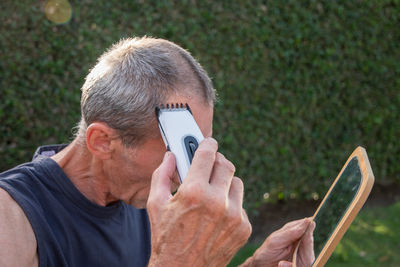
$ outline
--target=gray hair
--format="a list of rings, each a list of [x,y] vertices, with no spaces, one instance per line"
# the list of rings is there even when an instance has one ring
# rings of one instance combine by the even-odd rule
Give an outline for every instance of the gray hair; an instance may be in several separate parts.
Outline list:
[[[154,129],[150,129],[150,125],[155,123],[155,107],[166,102],[169,96],[176,94],[187,96],[201,97],[205,104],[213,105],[216,97],[211,81],[204,69],[187,51],[175,44],[166,40],[144,37],[124,39],[115,44],[99,58],[94,68],[90,71],[82,88],[81,107],[81,120],[78,126],[78,131],[77,135],[80,139],[84,139],[87,127],[94,122],[103,122],[118,132],[125,146],[132,146],[138,144],[147,137],[154,136]]]

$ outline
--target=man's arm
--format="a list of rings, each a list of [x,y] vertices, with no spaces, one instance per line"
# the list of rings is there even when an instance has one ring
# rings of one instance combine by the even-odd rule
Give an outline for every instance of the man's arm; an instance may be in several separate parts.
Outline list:
[[[0,266],[8,267],[15,266],[38,266],[37,242],[31,225],[22,209],[6,191],[0,188]]]

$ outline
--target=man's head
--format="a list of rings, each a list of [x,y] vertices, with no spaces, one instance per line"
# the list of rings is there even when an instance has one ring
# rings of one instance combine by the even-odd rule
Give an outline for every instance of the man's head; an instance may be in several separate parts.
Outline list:
[[[215,94],[211,81],[204,70],[187,51],[169,41],[145,37],[123,40],[113,46],[99,58],[98,62],[88,75],[82,89],[81,109],[82,115],[77,138],[86,147],[93,157],[92,163],[96,179],[102,179],[103,183],[107,183],[106,187],[111,200],[120,199],[137,207],[144,207],[148,196],[152,174],[161,162],[166,150],[159,131],[155,114],[155,107],[160,104],[173,103],[188,103],[199,126],[205,136],[211,136],[212,130],[213,105],[215,100]]]
[[[114,45],[100,57],[95,67],[90,71],[82,88],[81,109],[82,116],[79,128],[79,136],[83,137],[88,126],[93,122],[101,121],[117,131],[126,146],[133,146],[154,135],[153,122],[155,121],[154,110],[156,105],[163,104],[174,95],[189,98],[193,98],[212,106],[215,100],[215,94],[211,81],[204,70],[188,52],[175,44],[166,40],[143,37],[143,38],[124,39]]]

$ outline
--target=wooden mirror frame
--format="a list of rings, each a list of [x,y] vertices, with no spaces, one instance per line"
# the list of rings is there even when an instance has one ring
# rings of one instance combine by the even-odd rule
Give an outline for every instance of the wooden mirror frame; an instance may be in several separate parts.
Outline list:
[[[314,219],[316,215],[324,204],[332,190],[338,181],[350,161],[355,157],[357,157],[361,175],[361,183],[358,191],[344,214],[340,220],[318,256],[315,260],[312,266],[317,267],[324,266],[352,222],[364,204],[370,193],[374,182],[374,177],[365,148],[357,147],[348,159],[337,177],[322,201],[312,218]],[[293,254],[293,266],[296,267],[298,249],[301,242],[299,242]]]

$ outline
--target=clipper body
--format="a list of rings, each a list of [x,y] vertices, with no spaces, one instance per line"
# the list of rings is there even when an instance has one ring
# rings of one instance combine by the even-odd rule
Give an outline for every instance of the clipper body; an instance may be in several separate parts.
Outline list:
[[[162,105],[156,108],[156,113],[161,134],[167,149],[176,155],[176,164],[181,184],[186,176],[190,167],[194,154],[197,149],[199,144],[204,138],[202,133],[195,121],[190,109],[188,105],[178,104],[167,104],[166,106]]]

